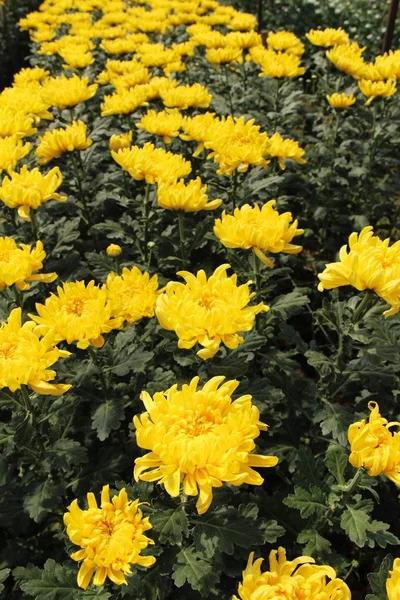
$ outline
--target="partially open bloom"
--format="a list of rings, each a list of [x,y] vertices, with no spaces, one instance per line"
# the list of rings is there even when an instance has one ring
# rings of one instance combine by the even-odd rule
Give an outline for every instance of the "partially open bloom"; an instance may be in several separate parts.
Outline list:
[[[211,64],[223,64],[233,62],[242,63],[242,50],[243,49],[231,46],[224,48],[211,48],[207,49],[206,54],[206,60]]]
[[[386,582],[386,589],[389,600],[400,600],[400,558],[396,558],[393,564],[392,571],[389,571],[389,577]]]
[[[94,58],[92,53],[87,51],[81,47],[68,46],[60,49],[59,54],[65,62],[62,67],[65,69],[82,69],[88,66],[94,62]]]
[[[0,173],[4,170],[14,168],[19,161],[29,153],[32,147],[31,142],[24,143],[16,133],[14,135],[0,139]]]
[[[30,286],[29,282],[36,281],[40,281],[44,283],[52,283],[57,277],[57,273],[38,274],[33,272],[43,269],[43,261],[46,255],[41,241],[36,242],[36,246],[32,249],[30,245],[22,244],[18,247],[17,243],[11,237],[0,237],[0,291],[7,287],[15,284],[19,290],[28,290]]]
[[[17,208],[19,216],[26,221],[30,221],[30,213],[31,209],[37,209],[41,204],[50,200],[66,201],[67,197],[56,192],[62,183],[63,177],[59,167],[52,168],[45,176],[36,168],[29,170],[25,164],[19,172],[9,171],[9,176],[4,176],[0,189],[0,198],[9,208]]]
[[[285,31],[274,32],[270,31],[267,37],[267,42],[268,48],[277,51],[284,51],[290,54],[293,54],[301,56],[304,52],[304,45],[298,37],[292,32],[283,30]]]
[[[183,117],[179,110],[175,109],[168,109],[164,111],[157,112],[153,110],[149,110],[136,125],[138,128],[163,138],[164,143],[168,144],[171,142],[171,138],[178,137],[182,123]]]
[[[142,148],[135,146],[122,149],[117,152],[111,152],[113,158],[123,169],[129,173],[132,178],[139,180],[145,179],[146,183],[153,184],[159,181],[172,181],[189,174],[191,171],[191,163],[185,159],[181,154],[175,154],[166,151],[162,148],[156,148],[150,143],[146,143]]]
[[[368,105],[377,97],[389,97],[395,94],[397,90],[396,83],[396,79],[392,79],[385,81],[372,81],[365,79],[361,79],[358,83],[359,89],[365,96],[369,96],[365,104]]]
[[[338,45],[326,52],[327,57],[336,67],[338,69],[356,78],[362,77],[366,64],[362,56],[362,54],[366,47],[361,47],[355,42],[349,43]]]
[[[236,274],[229,277],[226,272],[230,265],[225,264],[218,267],[208,279],[204,270],[198,271],[197,275],[184,271],[176,273],[184,279],[186,283],[174,282],[169,282],[165,288],[165,292],[158,297],[156,305],[156,315],[162,327],[166,329],[175,331],[178,337],[178,347],[184,349],[193,348],[197,342],[204,348],[196,353],[201,359],[208,359],[214,356],[222,343],[230,349],[234,349],[245,340],[238,332],[250,331],[253,327],[256,315],[263,311],[268,311],[269,307],[261,303],[254,306],[247,306],[255,293],[250,293],[249,282],[238,287]]]
[[[319,291],[347,285],[351,285],[360,291],[371,289],[386,302],[391,305],[390,309],[384,312],[385,317],[396,314],[400,309],[400,240],[389,247],[390,239],[382,240],[373,234],[372,226],[366,226],[359,235],[354,231],[349,237],[349,252],[344,245],[339,251],[339,262],[327,264],[324,272],[318,275],[320,282],[318,286]]]
[[[18,72],[14,76],[13,87],[24,86],[32,82],[41,82],[46,79],[49,74],[50,76],[50,71],[44,69],[38,66],[33,67],[23,68]]]
[[[75,150],[83,150],[91,146],[93,142],[90,138],[87,138],[87,127],[85,123],[80,121],[74,121],[69,125],[62,129],[54,129],[50,131],[46,131],[44,135],[39,138],[39,143],[35,153],[39,160],[39,164],[44,164],[66,152],[71,152]]]
[[[149,567],[153,565],[156,559],[152,556],[141,556],[141,551],[154,542],[143,533],[152,528],[148,518],[143,516],[139,500],[130,501],[124,488],[110,499],[109,484],[102,487],[100,508],[92,491],[87,494],[88,509],[83,510],[79,507],[77,499],[72,502],[64,516],[64,522],[67,534],[72,543],[82,548],[72,554],[71,558],[76,561],[82,561],[78,574],[77,581],[79,587],[86,589],[94,574],[93,585],[102,586],[108,577],[112,582],[118,585],[127,585],[126,575],[132,575],[131,565],[139,565],[143,567]]]
[[[371,412],[368,424],[364,419],[349,426],[348,434],[351,450],[349,461],[356,468],[364,467],[370,476],[377,476],[382,473],[398,486],[400,486],[400,432],[392,433],[390,429],[396,426],[400,426],[400,423],[395,421],[389,422],[379,414],[379,405],[375,402],[369,402],[368,407]]]
[[[90,281],[86,287],[84,281],[65,283],[57,288],[57,295],[53,294],[47,298],[44,305],[37,303],[36,308],[38,315],[28,315],[39,325],[42,332],[54,331],[56,342],[64,340],[69,344],[76,342],[78,348],[85,349],[90,345],[100,348],[105,342],[103,334],[121,326],[122,319],[113,318],[111,304],[106,289],[95,285],[94,281]]]
[[[116,114],[129,114],[135,111],[139,107],[146,103],[149,98],[149,86],[144,85],[142,86],[138,86],[131,89],[120,89],[112,95],[106,95],[101,106],[101,116],[110,116]]]
[[[355,103],[356,101],[354,94],[348,95],[344,93],[339,93],[335,92],[330,95],[327,95],[326,98],[329,104],[332,108],[339,109],[347,108]]]
[[[93,97],[98,89],[97,84],[89,84],[89,79],[86,77],[80,77],[74,74],[71,78],[64,75],[56,77],[50,78],[45,81],[43,96],[48,103],[52,106],[56,106],[60,109],[64,109],[68,107],[72,107]]]
[[[115,134],[111,135],[109,142],[110,146],[110,149],[116,152],[121,149],[131,147],[132,141],[133,131],[128,131],[130,132],[119,134],[120,135]]]
[[[299,143],[297,141],[290,139],[285,139],[278,133],[274,133],[268,140],[267,154],[273,157],[278,158],[279,164],[282,169],[286,169],[285,159],[289,159],[301,164],[305,164],[305,160],[303,157],[305,153],[304,149],[300,147]]]
[[[197,177],[196,179],[192,180],[186,185],[183,179],[177,181],[159,182],[157,197],[159,206],[169,210],[182,210],[186,212],[195,212],[201,210],[214,210],[222,204],[222,199],[216,199],[209,201],[207,194],[207,185],[202,186],[201,178]]]
[[[243,572],[243,582],[239,585],[238,592],[241,600],[264,600],[291,599],[314,600],[318,598],[326,600],[351,600],[351,591],[343,580],[336,578],[336,572],[332,567],[324,565],[316,565],[313,558],[306,556],[301,556],[291,561],[286,560],[286,551],[282,546],[276,550],[271,550],[269,557],[269,571],[260,571],[264,559],[260,558],[254,561],[254,551],[250,554],[246,568]],[[235,595],[231,600],[239,600]],[[327,577],[331,580],[327,583]]]
[[[190,107],[196,107],[207,108],[210,104],[212,97],[211,95],[205,87],[198,83],[194,83],[193,85],[184,85],[175,87],[168,90],[162,91],[160,95],[163,102],[166,107],[175,107],[184,110]]]
[[[27,115],[25,111],[15,111],[11,108],[5,107],[0,107],[0,138],[6,138],[14,135],[18,138],[22,138],[33,135],[37,130],[33,125],[35,120],[33,116]]]
[[[106,288],[109,300],[111,304],[112,316],[126,321],[129,325],[144,317],[150,317],[154,316],[158,285],[158,279],[157,275],[150,276],[147,272],[142,273],[136,266],[130,268],[124,267],[120,276],[113,272],[108,275],[106,283]]]
[[[120,246],[116,244],[111,244],[107,247],[106,251],[107,255],[114,258],[120,256],[122,252],[121,246]]]
[[[180,390],[176,384],[164,392],[155,393],[153,398],[145,391],[140,395],[147,411],[134,417],[137,445],[151,452],[135,460],[134,476],[137,481],[158,481],[173,498],[179,496],[182,484],[184,493],[191,496],[199,496],[196,506],[199,514],[204,514],[210,506],[213,498],[213,487],[221,487],[225,482],[237,486],[242,484],[261,485],[264,480],[252,467],[274,467],[278,462],[278,457],[254,454],[255,439],[269,427],[260,421],[260,415],[249,394],[232,401],[231,396],[240,383],[235,380],[224,382],[225,377],[219,376],[209,380],[202,388],[198,388],[199,377],[193,378],[189,384],[184,384]]]
[[[266,256],[265,252],[293,254],[297,254],[302,250],[302,246],[292,244],[293,237],[301,234],[305,231],[297,228],[298,224],[297,219],[292,223],[292,214],[288,212],[281,214],[273,208],[277,201],[271,200],[261,207],[257,205],[253,207],[247,204],[235,209],[233,216],[223,212],[221,218],[215,220],[214,233],[227,248],[238,248],[253,249],[257,256],[267,265],[272,268],[274,264],[272,260]]]
[[[262,62],[260,63],[261,69],[261,73],[259,73],[259,77],[271,77],[275,78],[296,77],[304,74],[306,69],[300,65],[300,57],[299,55],[287,52],[275,52],[272,50],[266,50],[262,57]]]
[[[20,307],[12,310],[6,322],[1,323],[0,328],[0,389],[7,388],[14,392],[23,385],[29,386],[32,390],[41,395],[60,395],[66,392],[72,386],[67,384],[58,384],[50,383],[56,378],[56,371],[49,369],[59,358],[67,358],[70,353],[57,348],[54,335],[51,331],[42,337],[40,330],[33,321],[27,321],[22,324],[22,312]]]
[[[336,46],[349,43],[349,36],[346,31],[341,28],[333,29],[335,28],[327,28],[323,30],[310,30],[306,35],[309,41],[314,45],[325,47]]]

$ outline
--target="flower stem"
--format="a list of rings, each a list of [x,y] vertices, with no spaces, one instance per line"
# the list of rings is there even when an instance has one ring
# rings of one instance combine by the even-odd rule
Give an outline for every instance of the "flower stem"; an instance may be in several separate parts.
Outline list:
[[[22,399],[25,409],[27,413],[32,413],[32,405],[30,396],[28,391],[25,385],[22,385],[20,389],[21,389],[21,393]]]
[[[356,472],[354,476],[347,486],[344,489],[344,495],[350,495],[354,492],[358,485],[363,473],[363,469],[361,466]]]
[[[255,281],[256,288],[257,292],[259,292],[261,287],[261,283],[260,264],[260,260],[256,254],[253,247],[253,266]]]
[[[14,283],[13,290],[15,301],[16,306],[21,308],[22,310],[23,308],[23,297],[20,291]]]
[[[185,248],[185,244],[184,223],[184,215],[183,211],[178,211],[179,234],[180,238],[180,245],[181,257],[183,261],[186,261]]]
[[[30,213],[30,220],[32,232],[33,237],[35,241],[37,241],[39,237],[38,232],[38,225],[35,212],[33,209]]]
[[[151,188],[150,184],[146,184],[144,201],[143,208],[144,230],[144,249],[143,247],[144,262],[147,263],[148,259],[148,248],[149,220],[150,204],[149,199],[150,201],[150,192]]]
[[[354,325],[360,321],[361,319],[365,314],[369,306],[371,300],[373,296],[373,291],[369,289],[368,288],[365,292],[365,293],[363,298],[359,304],[353,315],[353,323]]]

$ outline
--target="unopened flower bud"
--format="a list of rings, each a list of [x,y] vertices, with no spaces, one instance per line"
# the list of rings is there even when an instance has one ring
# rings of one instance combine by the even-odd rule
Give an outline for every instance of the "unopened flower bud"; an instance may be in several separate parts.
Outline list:
[[[116,244],[111,244],[107,247],[106,251],[107,255],[114,258],[119,256],[122,252],[122,250],[120,246]]]

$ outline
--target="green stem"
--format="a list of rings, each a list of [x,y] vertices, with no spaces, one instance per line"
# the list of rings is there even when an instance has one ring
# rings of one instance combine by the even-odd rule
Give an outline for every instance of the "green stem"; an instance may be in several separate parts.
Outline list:
[[[107,392],[108,387],[107,383],[102,366],[99,360],[98,361],[97,351],[90,345],[88,348],[90,357],[92,362],[97,368],[99,370],[101,383],[103,387],[103,392],[105,398],[107,394]]]
[[[260,264],[260,260],[253,249],[253,266],[255,281],[256,288],[257,292],[260,292],[261,284]]]
[[[238,174],[236,170],[233,172],[232,179],[232,186],[229,194],[231,201],[232,199],[232,205],[234,211],[236,207],[236,195],[238,184]]]
[[[232,98],[231,87],[229,77],[229,70],[227,66],[224,66],[226,85],[226,87],[228,95],[228,100],[229,108],[231,116],[233,116],[234,112],[234,108]]]
[[[16,306],[21,308],[22,310],[23,308],[23,296],[20,291],[15,284],[13,287],[13,290],[15,301]]]
[[[150,201],[150,192],[151,188],[150,184],[146,184],[144,201],[143,208],[144,230],[144,249],[143,247],[144,262],[147,263],[148,259],[148,248],[149,220],[150,204],[149,199]]]
[[[356,472],[353,478],[349,483],[344,489],[344,495],[348,496],[352,494],[358,486],[360,479],[362,476],[363,472],[363,468],[361,466]]]
[[[353,315],[353,325],[357,324],[361,319],[364,315],[373,296],[373,291],[369,289],[368,288],[365,292],[365,293],[363,298],[359,304]]]
[[[79,153],[78,156],[78,160],[80,164],[79,168],[77,160],[75,157],[74,152],[71,152],[71,164],[72,164],[78,190],[79,196],[80,201],[82,206],[84,217],[88,225],[89,225],[91,221],[90,217],[90,213],[87,206],[85,195],[82,183],[83,166]]]
[[[21,389],[21,395],[24,406],[27,413],[32,413],[32,405],[30,396],[27,389],[25,385],[22,385],[20,389]]]
[[[181,257],[183,261],[186,261],[185,248],[185,244],[184,223],[184,215],[183,211],[178,211],[179,234],[180,238],[180,245]]]

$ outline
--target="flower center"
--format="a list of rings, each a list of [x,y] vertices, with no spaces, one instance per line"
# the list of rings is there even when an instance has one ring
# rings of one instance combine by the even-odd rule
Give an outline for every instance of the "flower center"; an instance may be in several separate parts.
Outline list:
[[[181,421],[181,431],[185,433],[188,437],[195,437],[203,435],[212,431],[215,425],[222,423],[222,417],[219,410],[218,412],[209,408],[205,410],[186,410]]]
[[[65,307],[67,312],[71,314],[81,315],[84,309],[85,305],[85,300],[81,298],[77,297],[67,300]]]
[[[4,342],[0,344],[0,358],[3,359],[11,358],[14,354],[16,349],[16,344],[15,344],[11,342]]]
[[[206,291],[205,290],[197,300],[198,305],[202,307],[204,307],[209,310],[213,307],[215,299],[215,295],[210,292]]]

